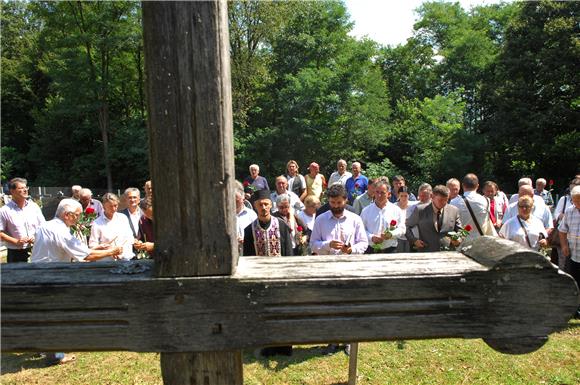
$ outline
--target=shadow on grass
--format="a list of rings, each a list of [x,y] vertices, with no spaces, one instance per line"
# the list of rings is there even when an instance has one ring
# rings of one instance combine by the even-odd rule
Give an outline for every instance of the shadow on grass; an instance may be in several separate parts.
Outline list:
[[[1,357],[1,361],[0,374],[2,375],[10,373],[16,373],[28,369],[33,369],[44,368],[49,366],[47,362],[45,357],[41,357],[39,353],[2,353]]]
[[[322,346],[310,346],[306,347],[298,346],[294,346],[292,356],[286,356],[278,355],[270,357],[266,357],[256,356],[255,352],[250,352],[246,351],[244,355],[244,363],[248,364],[253,363],[258,363],[265,368],[270,370],[279,371],[283,370],[293,365],[298,364],[316,357],[323,356],[327,345]],[[333,354],[344,354],[343,349]],[[342,383],[338,383],[334,385],[344,384]]]

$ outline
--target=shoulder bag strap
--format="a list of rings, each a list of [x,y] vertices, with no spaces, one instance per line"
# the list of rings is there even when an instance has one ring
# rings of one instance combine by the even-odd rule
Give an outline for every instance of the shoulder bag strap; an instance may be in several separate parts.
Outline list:
[[[468,200],[464,197],[466,196],[461,195],[461,196],[465,203],[471,216],[476,227],[479,233],[479,234],[483,236],[483,232],[474,214],[470,204]]]
[[[520,215],[517,215],[518,221],[519,222],[521,226],[524,231],[526,241],[529,247],[532,248],[531,243],[529,238],[528,233],[526,229],[519,216]]]

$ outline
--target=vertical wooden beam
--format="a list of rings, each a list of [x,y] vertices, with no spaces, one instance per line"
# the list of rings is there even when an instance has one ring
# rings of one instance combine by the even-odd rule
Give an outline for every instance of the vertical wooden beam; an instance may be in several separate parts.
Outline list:
[[[144,45],[146,60],[151,170],[153,184],[156,245],[156,272],[162,276],[230,275],[237,264],[237,241],[235,236],[233,183],[234,167],[227,5],[226,1],[205,1],[201,2],[143,2]]]
[[[237,241],[235,236],[233,183],[234,175],[233,138],[227,14],[227,3],[222,0],[209,2],[142,2],[148,101],[148,125],[151,160],[150,164],[154,193],[156,274],[163,277],[182,276],[226,275],[233,274],[237,261]],[[183,353],[161,353],[161,365],[164,384],[243,384],[241,351],[225,352]]]

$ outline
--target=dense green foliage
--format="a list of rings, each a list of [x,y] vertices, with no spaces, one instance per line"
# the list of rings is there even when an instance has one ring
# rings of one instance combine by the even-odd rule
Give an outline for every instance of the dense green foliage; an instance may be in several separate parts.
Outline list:
[[[371,176],[398,172],[408,177],[414,186],[423,181],[438,183],[471,171],[500,182],[508,192],[515,188],[515,180],[523,175],[554,179],[560,187],[577,172],[580,157],[578,64],[580,58],[579,3],[543,1],[481,6],[466,11],[457,3],[426,2],[418,9],[414,35],[403,45],[385,48],[368,39],[358,40],[349,35],[353,23],[341,1],[281,2],[230,2],[229,12],[236,162],[237,177],[245,177],[249,163],[259,163],[266,178],[283,173],[288,159],[296,159],[304,171],[308,162],[317,161],[328,176],[333,170],[337,159],[361,160]],[[148,174],[140,6],[138,2],[11,2],[2,2],[2,177],[25,176],[35,184],[58,185],[77,183],[94,187],[140,185]]]

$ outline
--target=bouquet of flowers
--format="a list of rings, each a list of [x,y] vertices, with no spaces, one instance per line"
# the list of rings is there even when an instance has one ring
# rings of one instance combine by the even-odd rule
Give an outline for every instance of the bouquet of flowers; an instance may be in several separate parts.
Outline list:
[[[360,194],[361,196],[360,188],[359,190],[360,186],[359,183],[355,183],[354,188],[354,190],[352,194],[353,200],[354,201]]]
[[[97,215],[94,209],[89,207],[83,212],[82,212],[76,224],[72,226],[70,230],[72,235],[74,235],[80,239],[85,239],[90,235],[92,223],[96,219]]]
[[[307,235],[304,235],[304,230],[302,226],[298,225],[296,228],[296,239],[299,251],[300,251],[300,255],[307,255],[307,250],[308,246],[307,239]]]
[[[459,230],[456,232],[452,231],[447,233],[447,237],[448,237],[453,241],[459,241],[467,237],[472,229],[471,225],[468,224],[463,228]],[[455,250],[454,246],[450,244],[449,246],[444,249],[446,250]]]
[[[397,221],[394,219],[390,221],[389,226],[388,228],[384,230],[383,234],[388,237],[386,238],[391,240],[392,236],[392,231],[394,231],[397,227]],[[378,242],[380,243],[374,243],[371,247],[376,251],[380,251],[382,248],[382,242]]]

